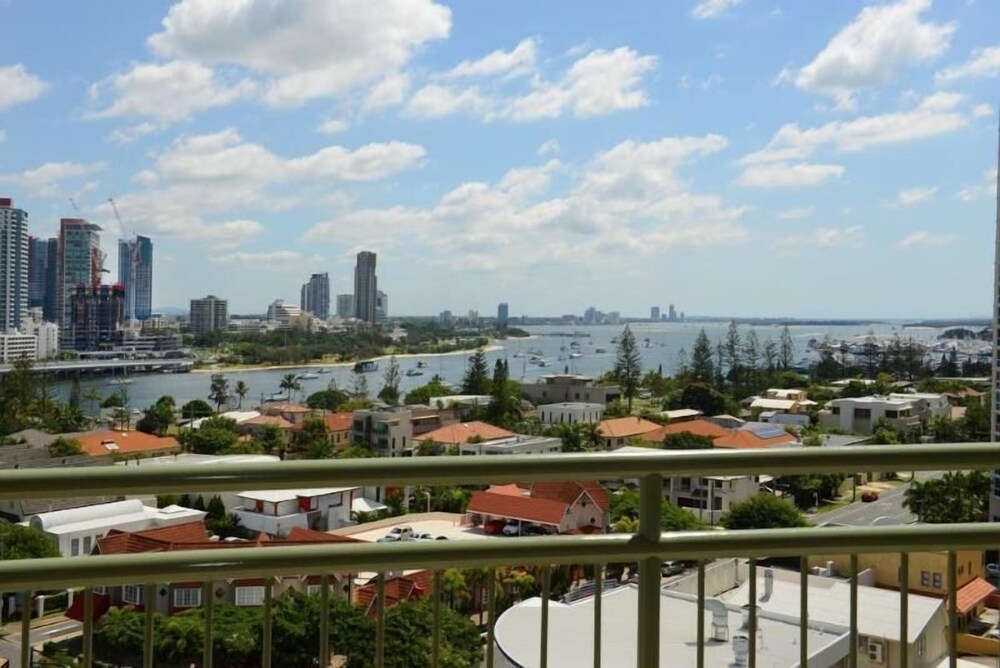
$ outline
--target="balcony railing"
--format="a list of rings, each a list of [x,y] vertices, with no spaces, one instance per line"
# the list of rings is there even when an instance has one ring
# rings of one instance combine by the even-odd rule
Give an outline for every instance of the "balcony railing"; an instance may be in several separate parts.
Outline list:
[[[663,476],[880,472],[987,469],[1000,465],[1000,444],[943,445],[797,449],[761,451],[686,451],[633,454],[516,456],[297,461],[268,465],[170,466],[0,471],[0,499],[26,499],[58,496],[72,490],[73,496],[117,494],[137,495],[357,485],[444,485],[518,481],[638,479],[640,492],[639,527],[637,533],[463,541],[326,544],[261,550],[255,548],[42,559],[0,562],[0,592],[84,587],[83,666],[93,663],[93,587],[139,583],[202,582],[210,593],[213,581],[412,568],[443,569],[541,564],[543,598],[541,602],[538,667],[547,668],[549,657],[549,581],[544,577],[555,564],[639,563],[636,660],[640,668],[671,664],[671,657],[660,656],[660,564],[665,560],[707,561],[721,557],[749,558],[750,601],[756,601],[757,560],[764,557],[801,557],[801,584],[807,583],[809,554],[852,554],[888,552],[948,551],[948,651],[951,667],[957,666],[956,551],[993,549],[1000,545],[1000,523],[661,533],[659,523]],[[618,666],[601,646],[601,568],[596,568],[593,666]],[[857,570],[851,571],[849,666],[858,666]],[[319,666],[329,666],[329,587],[321,587]],[[799,621],[799,666],[809,665],[808,587],[802,587]],[[271,584],[265,589],[262,665],[281,665],[279,657],[272,657]],[[908,646],[907,557],[902,557],[899,616],[901,647]],[[376,667],[384,666],[384,581],[377,586]],[[205,645],[202,666],[212,666],[212,595],[204,597]],[[143,666],[153,667],[153,606],[146,606]],[[440,589],[434,588],[433,666],[440,662]],[[757,605],[749,606],[749,666],[755,666],[757,655]],[[697,666],[705,665],[705,614],[697,615]],[[30,615],[22,616],[22,666],[30,665]],[[485,666],[494,666],[494,615],[489,614]],[[698,611],[705,611],[704,565],[699,567]],[[497,601],[491,588],[488,608],[493,612]],[[907,668],[906,653],[897,664]]]

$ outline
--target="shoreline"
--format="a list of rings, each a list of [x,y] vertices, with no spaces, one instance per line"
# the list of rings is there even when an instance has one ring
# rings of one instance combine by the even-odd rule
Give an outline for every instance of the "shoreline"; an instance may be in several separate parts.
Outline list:
[[[359,360],[346,362],[312,362],[304,364],[284,365],[233,365],[221,364],[192,369],[191,373],[245,372],[307,369],[353,367]],[[476,349],[469,349],[440,353],[413,353],[393,355],[383,355],[366,359],[378,361],[386,360],[394,357],[398,359],[429,358],[472,354]],[[505,349],[503,345],[491,344],[482,348],[485,353],[494,352]]]

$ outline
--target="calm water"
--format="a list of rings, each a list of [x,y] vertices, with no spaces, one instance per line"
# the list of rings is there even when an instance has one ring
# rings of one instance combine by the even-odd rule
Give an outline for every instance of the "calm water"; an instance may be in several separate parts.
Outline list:
[[[614,363],[615,344],[610,340],[620,335],[621,327],[608,325],[583,327],[545,326],[527,328],[535,337],[497,342],[502,349],[487,353],[490,366],[500,357],[509,360],[511,378],[529,380],[545,374],[564,372],[599,375],[611,369]],[[678,353],[683,347],[689,355],[699,331],[703,326],[713,343],[724,335],[728,325],[724,323],[635,323],[630,326],[639,342],[644,368],[654,369],[662,365],[664,373],[672,373],[676,366]],[[132,376],[128,390],[132,407],[150,406],[161,395],[171,394],[180,404],[195,398],[207,399],[211,375],[204,373]],[[877,335],[890,335],[898,331],[903,338],[927,340],[936,338],[943,330],[926,328],[902,329],[899,325],[884,324],[871,326],[795,326],[790,328],[797,349],[796,360],[811,356],[806,346],[810,339],[827,337],[842,339],[866,335],[871,328]],[[469,354],[399,358],[403,373],[416,366],[418,360],[427,361],[421,377],[403,377],[401,387],[404,392],[429,381],[434,374],[439,374],[449,383],[460,384]],[[256,405],[261,399],[279,391],[279,385],[283,374],[307,370],[299,367],[288,367],[277,370],[226,372],[231,385],[242,379],[251,389],[244,402],[246,406]],[[348,391],[355,385],[351,366],[337,366],[317,379],[300,381],[305,395],[326,388],[331,382]],[[584,332],[591,336],[579,338],[581,358],[569,359],[571,337],[550,336],[556,332]],[[383,371],[386,363],[383,359],[378,372],[365,374],[370,394],[374,395],[381,387]],[[754,327],[762,343],[769,338],[779,342],[781,326]],[[103,378],[81,382],[84,393],[90,385],[96,385],[104,397],[116,390]],[[546,368],[528,364],[529,351],[539,352],[550,363]],[[65,399],[69,390],[69,382],[62,382],[55,388],[58,395]],[[741,333],[747,334],[751,327],[741,327]],[[607,351],[599,354],[597,348]]]

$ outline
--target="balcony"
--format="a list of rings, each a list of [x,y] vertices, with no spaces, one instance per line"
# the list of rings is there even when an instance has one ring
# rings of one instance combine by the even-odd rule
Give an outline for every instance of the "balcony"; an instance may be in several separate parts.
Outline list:
[[[346,543],[133,554],[0,562],[0,592],[83,588],[82,666],[93,666],[95,588],[152,583],[179,583],[189,588],[201,583],[205,632],[201,666],[226,665],[213,642],[213,594],[218,583],[260,579],[263,591],[248,583],[245,601],[263,603],[260,666],[285,665],[273,651],[272,596],[280,579],[314,575],[320,583],[331,583],[343,573],[384,573],[405,568],[431,569],[436,586],[446,568],[488,568],[492,574],[509,565],[537,565],[542,595],[496,618],[496,588],[487,588],[483,666],[673,666],[760,665],[839,666],[957,666],[960,647],[956,552],[1000,546],[1000,524],[929,525],[660,533],[659,517],[664,477],[744,474],[763,475],[867,471],[877,472],[989,469],[1000,459],[1000,444],[935,445],[755,451],[677,451],[672,453],[418,458],[310,461],[288,461],[268,467],[249,465],[191,466],[0,471],[0,499],[46,498],[72,488],[75,495],[142,495],[338,486],[391,486],[600,479],[639,480],[640,514],[637,533],[390,543]],[[821,590],[810,581],[809,555],[844,554],[856,565],[859,554],[899,553],[901,591],[880,590],[879,601],[898,601],[891,614],[879,616],[881,637],[859,631],[859,621],[870,618],[869,593],[854,574],[839,584],[841,622],[826,622],[811,600]],[[910,607],[909,552],[946,551],[947,607],[937,608],[941,631],[925,647],[916,642],[926,610]],[[594,566],[593,596],[583,603],[550,601],[553,567],[566,564]],[[317,588],[319,641],[314,654],[319,666],[331,666],[331,587]],[[386,587],[384,578],[374,578],[375,668],[386,666]],[[661,588],[661,566],[666,559],[698,562],[691,590],[670,592]],[[441,587],[429,589],[434,623],[426,640],[430,660],[410,665],[442,666]],[[732,568],[742,582],[735,598],[721,602],[712,589],[718,568]],[[629,584],[606,589],[604,564],[638,564],[638,575]],[[157,666],[152,606],[146,607],[141,666]],[[758,563],[763,558],[791,558],[801,565],[800,573],[779,578]],[[767,601],[797,602],[797,616],[775,614]],[[30,665],[31,643],[21,640],[21,665]],[[30,616],[21,621],[21,639],[30,638]],[[155,595],[159,584],[147,584],[147,593]]]

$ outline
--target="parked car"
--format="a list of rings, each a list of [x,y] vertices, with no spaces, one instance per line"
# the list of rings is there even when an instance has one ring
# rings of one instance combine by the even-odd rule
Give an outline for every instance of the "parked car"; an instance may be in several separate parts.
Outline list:
[[[521,532],[520,533],[520,528],[516,522],[508,522],[502,529],[502,534],[505,536],[519,536]]]
[[[986,569],[987,575],[991,578],[995,579],[1000,578],[1000,564],[996,563],[990,563],[986,565]]]
[[[685,566],[683,562],[679,561],[666,561],[661,564],[661,576],[666,577],[680,574],[685,571]]]
[[[486,535],[497,535],[501,533],[506,524],[503,520],[489,520],[483,524],[483,530]]]
[[[377,542],[395,542],[411,540],[414,538],[414,533],[412,528],[408,526],[396,526],[389,533],[376,541]]]
[[[862,502],[867,503],[877,501],[879,498],[879,494],[876,492],[869,491],[863,493],[861,498]]]
[[[443,540],[447,540],[446,536],[429,533],[419,533],[414,535],[413,539],[417,541],[426,541]]]

